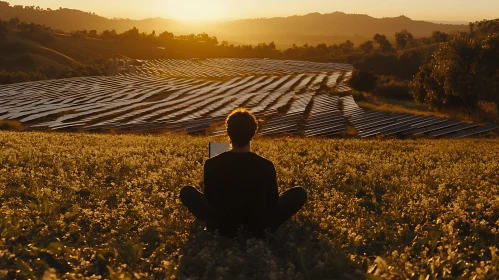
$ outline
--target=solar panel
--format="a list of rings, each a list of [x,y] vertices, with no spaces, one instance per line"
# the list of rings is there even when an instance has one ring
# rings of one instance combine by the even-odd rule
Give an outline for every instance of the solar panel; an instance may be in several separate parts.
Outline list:
[[[451,133],[476,127],[478,125],[474,124],[462,124],[454,126],[448,128],[435,131],[434,132],[430,132],[429,135],[433,137],[437,137],[442,136],[447,134],[451,134]]]
[[[493,124],[482,127],[478,127],[471,129],[469,129],[451,134],[446,137],[450,138],[462,138],[477,135],[495,130],[499,128],[498,124]]]

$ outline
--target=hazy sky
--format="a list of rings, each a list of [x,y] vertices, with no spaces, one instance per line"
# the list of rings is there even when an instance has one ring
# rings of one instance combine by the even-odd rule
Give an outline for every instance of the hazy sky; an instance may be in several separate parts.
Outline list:
[[[499,0],[363,0],[103,0],[3,0],[15,5],[33,5],[48,8],[56,9],[60,7],[77,9],[98,14],[107,17],[117,17],[139,19],[154,17],[161,17],[188,20],[218,20],[296,15],[301,15],[313,12],[327,13],[337,11],[366,14],[376,17],[389,17],[405,15],[413,19],[448,21],[473,21],[487,19],[499,18]]]

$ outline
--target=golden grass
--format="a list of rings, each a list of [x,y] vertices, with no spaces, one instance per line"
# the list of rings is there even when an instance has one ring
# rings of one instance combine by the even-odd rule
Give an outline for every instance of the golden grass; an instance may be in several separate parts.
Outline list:
[[[362,108],[372,110],[376,110],[384,112],[395,113],[404,113],[409,114],[429,116],[444,117],[449,117],[451,115],[440,112],[433,111],[427,106],[423,104],[419,104],[413,101],[409,100],[402,100],[392,99],[381,97],[377,97],[367,93],[352,92],[352,96],[353,95],[358,105]]]
[[[411,140],[311,139],[288,137],[255,139],[251,149],[274,163],[281,193],[293,186],[303,186],[308,192],[308,202],[295,216],[280,227],[279,231],[263,240],[243,238],[226,239],[204,231],[205,224],[196,220],[181,203],[178,195],[182,186],[188,185],[203,189],[203,164],[207,157],[207,142],[224,139],[178,135],[114,135],[75,133],[0,132],[0,275],[0,279],[342,279],[496,279],[499,274],[498,240],[499,236],[499,139],[432,140],[426,139]]]
[[[441,117],[442,118],[450,118],[462,121],[463,122],[476,122],[482,124],[499,121],[499,115],[496,107],[494,103],[480,102],[478,110],[448,109],[443,109],[437,112],[432,110],[425,104],[419,104],[410,100],[398,100],[381,97],[377,97],[367,93],[352,92],[357,103],[361,108],[391,113],[403,113],[417,115]]]
[[[428,116],[430,115],[440,117],[447,117],[446,115],[438,112],[426,111],[410,108],[405,107],[401,105],[389,104],[385,103],[379,104],[371,103],[367,101],[357,101],[357,104],[361,107],[365,109],[369,109],[376,110],[384,112],[397,113],[405,113],[417,115],[421,115]]]
[[[356,130],[353,126],[347,125],[346,134],[352,136],[356,136],[358,133],[357,128]]]

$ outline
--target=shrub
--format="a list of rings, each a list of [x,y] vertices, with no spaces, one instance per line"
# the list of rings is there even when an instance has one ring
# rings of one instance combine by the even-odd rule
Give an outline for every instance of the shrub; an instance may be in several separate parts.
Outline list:
[[[20,131],[24,130],[24,127],[21,122],[14,120],[0,120],[0,130],[7,130]]]
[[[378,96],[394,99],[403,100],[413,100],[413,96],[411,94],[409,90],[409,82],[405,80],[398,80],[392,76],[383,76],[378,78],[378,79],[374,93]]]
[[[348,82],[349,85],[354,89],[360,91],[364,91],[368,92],[373,90],[376,86],[377,76],[375,75],[371,72],[359,70],[354,70],[351,77]]]

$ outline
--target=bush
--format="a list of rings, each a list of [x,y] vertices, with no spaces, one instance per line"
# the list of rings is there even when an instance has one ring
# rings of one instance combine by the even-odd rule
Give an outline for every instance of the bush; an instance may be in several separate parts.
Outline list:
[[[31,81],[44,80],[48,78],[47,76],[39,71],[35,72],[23,72],[19,71],[15,72],[11,72],[3,70],[0,70],[0,84],[5,84],[18,83]]]
[[[24,130],[24,127],[21,122],[14,120],[0,120],[0,130],[5,130],[20,131]]]
[[[372,91],[375,87],[376,86],[377,76],[370,72],[359,70],[354,70],[351,77],[348,82],[349,85],[354,89],[358,91],[364,91],[368,92]]]
[[[378,81],[375,88],[374,93],[378,96],[394,99],[403,100],[413,100],[413,96],[411,94],[409,90],[409,82],[405,80],[398,80],[391,76],[385,77],[387,76],[378,77]]]
[[[348,82],[350,86],[354,89],[358,91],[371,92],[377,96],[401,100],[413,100],[413,96],[411,94],[409,90],[409,81],[405,80],[400,80],[393,76],[380,76],[373,74],[375,73],[359,70],[354,70],[350,79]]]
[[[385,54],[377,52],[365,56],[363,59],[353,64],[354,68],[359,70],[368,72],[372,72],[378,75],[394,75],[398,73],[400,68],[399,61],[397,55],[393,53]]]

